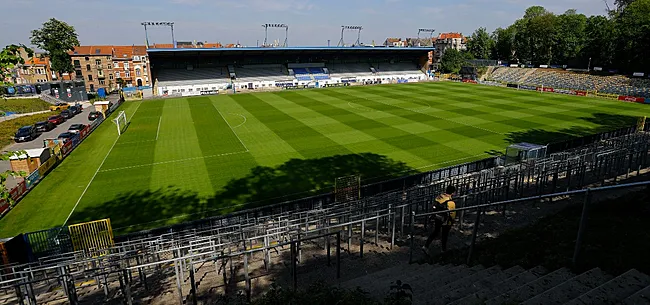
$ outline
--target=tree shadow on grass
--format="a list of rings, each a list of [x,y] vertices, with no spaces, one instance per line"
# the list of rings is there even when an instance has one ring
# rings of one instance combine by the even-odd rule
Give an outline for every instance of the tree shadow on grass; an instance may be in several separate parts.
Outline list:
[[[371,153],[340,155],[306,160],[292,159],[276,167],[259,166],[252,168],[249,174],[242,178],[231,180],[223,189],[212,196],[203,197],[196,193],[171,186],[166,188],[121,194],[107,202],[75,211],[69,223],[72,224],[106,218],[110,218],[113,226],[118,234],[169,225],[191,220],[230,213],[243,209],[263,206],[332,191],[337,177],[353,175],[361,175],[363,181],[367,183],[375,179],[386,180],[402,176],[416,171],[403,162],[393,160],[385,156]]]
[[[506,135],[506,141],[510,143],[518,143],[525,142],[543,145],[553,143],[571,140],[603,132],[615,130],[626,127],[632,126],[636,124],[637,118],[632,116],[601,113],[595,113],[587,117],[581,117],[580,119],[596,125],[595,127],[575,126],[554,131],[549,131],[542,129],[532,129],[528,130],[511,132]]]

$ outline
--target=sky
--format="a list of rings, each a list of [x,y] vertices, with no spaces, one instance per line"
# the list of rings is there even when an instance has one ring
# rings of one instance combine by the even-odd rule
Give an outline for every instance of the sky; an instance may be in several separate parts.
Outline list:
[[[601,15],[605,13],[605,1],[614,2],[611,0],[376,0],[143,0],[0,0],[1,15],[0,22],[0,46],[21,43],[29,45],[30,32],[52,17],[62,20],[75,27],[82,45],[145,45],[144,28],[139,24],[144,21],[175,21],[174,33],[177,41],[202,41],[226,43],[240,43],[247,46],[253,46],[264,41],[264,29],[260,26],[265,23],[284,23],[289,25],[288,42],[289,46],[326,46],[329,39],[332,45],[336,45],[340,39],[341,25],[362,25],[361,42],[381,44],[388,37],[417,37],[418,28],[434,28],[437,34],[443,32],[460,32],[468,36],[478,27],[486,27],[491,33],[495,28],[508,26],[522,16],[527,7],[538,5],[558,14],[572,8],[586,15]],[[149,28],[149,43],[172,43],[169,28]],[[280,29],[269,29],[269,41],[284,40],[284,31]],[[345,42],[349,44],[356,40],[356,32],[346,32]]]

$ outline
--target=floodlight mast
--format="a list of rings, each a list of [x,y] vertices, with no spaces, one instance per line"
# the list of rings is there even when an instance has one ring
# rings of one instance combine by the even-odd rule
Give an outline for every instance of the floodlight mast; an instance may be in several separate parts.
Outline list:
[[[261,26],[265,28],[265,37],[264,41],[263,46],[267,46],[268,36],[268,28],[284,28],[285,30],[285,38],[284,42],[283,47],[287,47],[288,45],[288,31],[289,27],[287,24],[275,23],[268,23]]]
[[[427,42],[427,46],[431,46],[429,45],[433,43],[433,34],[435,31],[435,29],[421,28],[418,31],[418,37],[417,35],[418,41],[418,46],[420,46],[420,33],[424,32],[425,33],[430,33],[429,37],[429,41]]]
[[[174,49],[176,46],[176,42],[174,36],[174,22],[142,22],[141,25],[143,25],[145,30],[145,36],[147,49],[149,46],[148,35],[147,26],[169,26],[171,30],[172,45]]]
[[[353,30],[358,31],[357,34],[357,39],[354,45],[359,47],[360,43],[360,36],[361,30],[364,28],[361,26],[342,25],[344,26],[341,26],[341,35],[340,40],[337,46],[345,46],[344,39],[344,32],[347,30]]]

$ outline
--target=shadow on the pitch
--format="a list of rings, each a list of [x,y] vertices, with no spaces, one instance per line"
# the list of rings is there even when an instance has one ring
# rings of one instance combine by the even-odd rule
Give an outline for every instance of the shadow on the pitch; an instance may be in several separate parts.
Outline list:
[[[207,197],[171,186],[153,191],[149,190],[122,194],[101,204],[75,211],[69,224],[105,218],[110,218],[113,226],[118,234],[165,226],[191,220],[230,213],[247,208],[258,207],[333,191],[335,181],[337,177],[360,175],[364,184],[404,176],[416,171],[402,162],[393,160],[385,156],[371,153],[340,155],[306,160],[292,159],[275,167],[259,166],[252,168],[246,176],[232,180],[213,196]]]
[[[636,117],[631,116],[601,113],[595,113],[590,116],[580,118],[580,119],[596,125],[595,127],[575,126],[554,131],[549,131],[542,129],[533,129],[522,131],[511,132],[506,135],[506,141],[510,143],[518,143],[525,142],[544,145],[545,144],[555,143],[578,138],[595,134],[614,130],[635,125],[637,121]]]

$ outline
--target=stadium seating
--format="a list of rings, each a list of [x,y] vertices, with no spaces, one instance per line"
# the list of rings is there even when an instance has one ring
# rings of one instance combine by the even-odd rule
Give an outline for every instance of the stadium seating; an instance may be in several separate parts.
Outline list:
[[[418,69],[416,65],[411,63],[395,63],[391,64],[375,64],[375,68],[379,75],[402,74],[420,74],[423,72]]]
[[[550,87],[560,89],[568,89],[590,91],[594,91],[603,93],[641,97],[650,97],[650,79],[636,79],[618,75],[610,76],[605,76],[582,73],[578,73],[555,69],[532,69],[520,68],[498,67],[491,74],[487,76],[488,80],[522,84],[536,86]]]
[[[235,69],[237,77],[237,81],[242,82],[274,81],[281,80],[286,80],[291,78],[286,73],[284,68],[280,65],[248,65],[246,66],[236,67]]]
[[[227,69],[224,67],[222,68],[196,68],[192,70],[182,69],[162,69],[156,72],[156,77],[158,81],[157,86],[175,86],[194,85],[227,82],[229,78]]]
[[[369,64],[331,64],[327,66],[327,67],[332,77],[338,77],[343,78],[347,77],[370,76],[372,75],[371,68]]]

